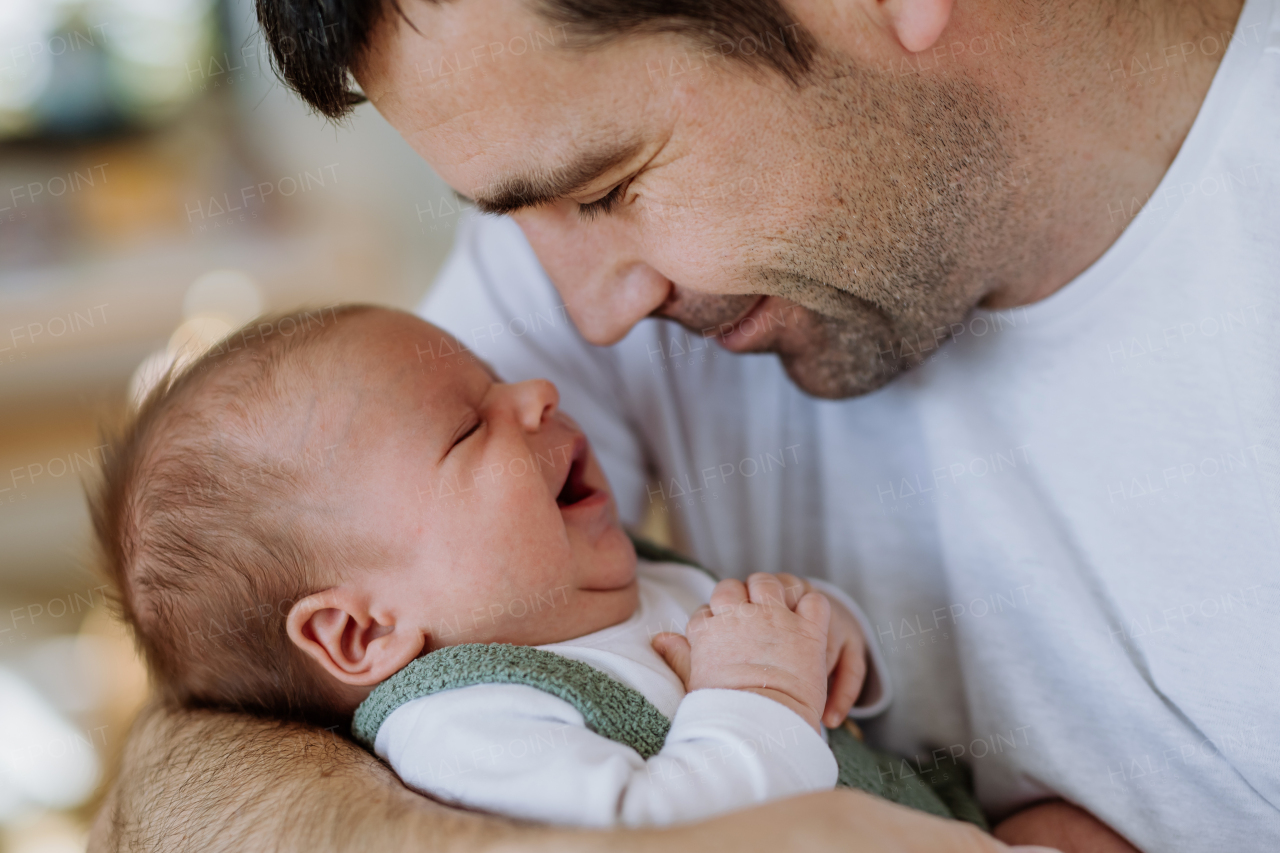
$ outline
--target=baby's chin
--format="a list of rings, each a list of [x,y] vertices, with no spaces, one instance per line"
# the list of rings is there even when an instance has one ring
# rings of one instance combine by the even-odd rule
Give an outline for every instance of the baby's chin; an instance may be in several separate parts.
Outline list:
[[[618,590],[635,585],[637,560],[633,544],[614,514],[611,525],[576,555],[579,563],[579,587],[583,590],[606,591]]]
[[[608,628],[626,621],[637,611],[640,602],[638,582],[633,573],[630,583],[617,588],[605,590],[579,590],[584,599],[584,606],[590,611],[587,620],[591,623],[581,631],[583,635]]]

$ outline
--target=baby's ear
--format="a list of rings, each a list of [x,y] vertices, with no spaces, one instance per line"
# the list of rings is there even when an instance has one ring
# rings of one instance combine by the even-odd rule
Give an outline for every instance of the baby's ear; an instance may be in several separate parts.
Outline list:
[[[287,630],[292,642],[321,665],[333,677],[346,684],[368,688],[385,680],[417,657],[424,647],[426,638],[422,631],[411,626],[397,623],[393,615],[383,612],[374,613],[367,594],[349,588],[335,587],[308,596],[294,603],[287,617]]]

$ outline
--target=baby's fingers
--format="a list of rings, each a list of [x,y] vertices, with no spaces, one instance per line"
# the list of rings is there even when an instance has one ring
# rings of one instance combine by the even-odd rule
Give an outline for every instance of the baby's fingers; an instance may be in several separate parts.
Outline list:
[[[747,585],[751,602],[756,604],[786,606],[786,594],[782,584],[776,576],[766,573],[758,572],[748,576]]]
[[[777,573],[775,576],[783,587],[786,599],[786,606],[793,612],[799,600],[809,589],[807,582],[790,573]]]
[[[815,592],[810,592],[802,596],[795,609],[795,613],[818,626],[825,636],[829,630],[831,615],[831,604],[825,595]]]
[[[689,642],[685,636],[671,632],[663,632],[656,635],[651,642],[652,646],[678,676],[688,690],[691,668],[691,650]]]
[[[823,713],[823,723],[828,729],[835,728],[847,717],[861,692],[866,677],[867,669],[865,654],[859,654],[846,647],[842,651],[832,676]]]
[[[713,590],[709,602],[711,613],[716,614],[732,611],[748,601],[747,587],[740,580],[729,578],[719,582]]]
[[[712,610],[710,604],[703,604],[691,615],[686,625],[685,634],[689,638],[708,630],[709,622],[712,618]]]

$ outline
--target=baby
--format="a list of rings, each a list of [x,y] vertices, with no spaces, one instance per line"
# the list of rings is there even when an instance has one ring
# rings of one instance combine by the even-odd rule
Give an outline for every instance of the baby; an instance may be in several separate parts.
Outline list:
[[[639,560],[585,435],[559,408],[556,388],[542,379],[506,385],[448,335],[411,315],[364,305],[265,320],[239,331],[153,391],[114,450],[92,505],[95,528],[122,606],[161,690],[172,700],[346,726],[413,787],[448,802],[524,818],[584,826],[647,825],[699,819],[776,798],[843,785],[861,787],[943,815],[983,820],[954,770],[924,786],[889,786],[845,717],[875,715],[890,701],[882,663],[865,641],[867,622],[850,598],[830,584],[781,574],[718,582],[698,568],[669,559]]]

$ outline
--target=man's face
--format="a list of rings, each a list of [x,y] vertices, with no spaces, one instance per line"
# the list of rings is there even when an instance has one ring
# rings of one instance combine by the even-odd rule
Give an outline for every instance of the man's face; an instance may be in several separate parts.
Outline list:
[[[776,351],[796,385],[819,397],[846,397],[870,391],[920,360],[966,312],[1000,284],[1000,260],[1011,239],[1012,189],[1001,177],[1012,161],[995,96],[968,83],[880,73],[875,45],[856,58],[821,45],[813,73],[797,88],[773,71],[736,61],[732,54],[757,49],[747,42],[707,50],[675,35],[630,36],[588,49],[566,48],[566,29],[547,24],[515,0],[462,0],[404,6],[419,33],[392,12],[384,17],[357,77],[380,111],[449,184],[484,207],[512,211],[585,337],[599,345],[617,341],[640,319],[655,313],[719,339],[731,351]]]

